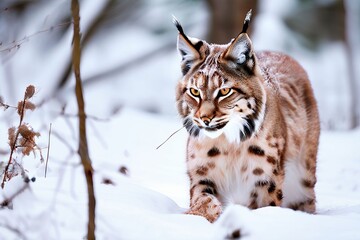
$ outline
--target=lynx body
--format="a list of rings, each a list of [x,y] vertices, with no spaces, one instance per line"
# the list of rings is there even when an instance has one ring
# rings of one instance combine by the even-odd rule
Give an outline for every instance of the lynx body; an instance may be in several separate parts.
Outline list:
[[[311,213],[315,212],[316,159],[320,129],[316,102],[307,75],[301,66],[293,59],[283,54],[271,52],[254,52],[251,41],[246,33],[247,23],[242,32],[227,45],[208,44],[204,41],[186,36],[179,23],[174,21],[179,30],[178,48],[182,58],[181,66],[183,75],[177,86],[177,107],[189,134],[186,157],[188,173],[190,180],[190,208],[187,213],[203,216],[211,222],[215,221],[228,204],[239,204],[253,209],[268,206],[282,206]]]

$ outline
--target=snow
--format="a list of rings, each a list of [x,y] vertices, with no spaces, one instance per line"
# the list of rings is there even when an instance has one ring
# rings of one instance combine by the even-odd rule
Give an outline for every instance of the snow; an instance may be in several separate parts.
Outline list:
[[[187,134],[184,128],[156,151],[156,147],[174,131],[182,126],[178,118],[162,117],[129,108],[125,108],[109,121],[101,122],[92,120],[88,131],[91,154],[94,168],[94,178],[97,203],[96,235],[100,239],[224,239],[239,230],[244,239],[360,239],[360,231],[358,225],[360,218],[360,189],[359,168],[360,154],[357,148],[360,137],[360,129],[349,132],[323,132],[321,136],[318,169],[318,182],[316,186],[317,204],[317,214],[313,215],[277,207],[267,207],[255,210],[251,210],[235,205],[228,207],[217,222],[211,224],[201,217],[183,214],[189,205],[189,182],[187,178],[185,164],[185,146]],[[26,164],[30,177],[35,176],[37,181],[29,183],[31,188],[14,198],[12,209],[2,208],[0,212],[0,239],[16,239],[21,237],[6,229],[5,225],[17,229],[29,239],[79,239],[85,236],[87,219],[87,200],[85,181],[77,155],[68,158],[70,151],[53,135],[52,146],[60,146],[51,148],[48,175],[45,179],[43,169],[35,164]],[[76,146],[72,131],[62,118],[58,118],[53,124],[54,131],[61,129],[62,136],[67,137],[70,144]],[[0,201],[22,185],[22,177],[17,177],[6,184],[5,189],[0,191]],[[121,174],[118,169],[124,165],[128,170],[128,175]],[[112,184],[103,184],[104,179],[110,179]],[[23,160],[31,162],[37,161],[31,157]],[[70,120],[71,124],[76,128],[76,121]]]

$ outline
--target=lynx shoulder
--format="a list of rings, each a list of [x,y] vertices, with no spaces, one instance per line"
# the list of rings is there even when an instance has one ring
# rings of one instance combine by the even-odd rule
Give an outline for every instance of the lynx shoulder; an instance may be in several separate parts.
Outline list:
[[[268,52],[255,52],[251,41],[246,32],[250,18],[249,14],[245,19],[243,31],[227,45],[209,44],[205,41],[186,36],[178,20],[174,21],[179,31],[178,40],[178,49],[182,58],[181,63],[182,77],[177,84],[176,95],[178,111],[189,134],[186,158],[187,168],[190,181],[190,207],[187,213],[203,216],[211,222],[215,221],[228,204],[240,204],[253,209],[268,206],[282,206],[314,214],[316,199],[314,189],[316,181],[316,162],[319,134],[320,130],[317,106],[307,74],[295,60],[281,53]]]

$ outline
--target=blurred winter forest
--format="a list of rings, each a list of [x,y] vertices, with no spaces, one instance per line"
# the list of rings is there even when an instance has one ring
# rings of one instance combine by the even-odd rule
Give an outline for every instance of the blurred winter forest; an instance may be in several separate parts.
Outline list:
[[[251,8],[253,13],[249,31],[255,50],[271,50],[284,52],[299,61],[309,74],[317,100],[326,143],[323,148],[323,159],[334,156],[332,169],[327,167],[320,179],[320,194],[336,185],[321,185],[334,175],[329,169],[339,170],[340,179],[346,169],[356,177],[342,183],[347,186],[355,185],[347,196],[356,193],[358,157],[346,150],[350,164],[341,169],[337,164],[342,152],[336,152],[339,130],[354,130],[360,126],[360,1],[356,0],[109,0],[80,0],[81,73],[86,115],[78,109],[79,91],[75,94],[75,59],[80,55],[76,48],[79,38],[74,37],[76,22],[71,6],[77,0],[0,0],[0,178],[2,185],[0,192],[0,239],[81,239],[84,235],[86,222],[93,233],[88,239],[94,239],[95,220],[97,226],[96,235],[101,239],[121,239],[119,232],[126,238],[137,239],[145,230],[154,239],[185,239],[186,234],[197,240],[198,231],[179,230],[177,226],[187,226],[189,230],[199,226],[209,229],[207,223],[194,218],[182,219],[183,208],[188,206],[188,185],[184,161],[186,131],[180,132],[178,138],[158,152],[154,147],[181,126],[175,106],[175,84],[181,76],[179,56],[176,49],[177,30],[172,23],[172,15],[176,16],[189,36],[203,39],[211,43],[226,44],[241,31],[245,15]],[[85,126],[89,126],[89,154],[93,161],[86,170],[81,153],[87,138],[81,143]],[[346,143],[347,136],[352,136],[349,141],[358,137],[357,129],[340,139],[344,148],[355,149]],[[80,165],[84,165],[85,176],[94,174],[94,183],[86,177],[87,188]],[[93,204],[86,200],[86,195],[93,197]],[[164,232],[164,224],[174,224]],[[333,226],[350,226],[345,224],[335,222]],[[45,178],[50,160],[49,178]],[[93,226],[89,223],[92,208]],[[88,122],[77,124],[78,118],[84,120]],[[322,203],[334,198],[326,196]],[[89,205],[89,217],[84,213]],[[174,213],[179,214],[178,218],[172,218]],[[120,187],[107,189],[108,185]],[[97,213],[95,219],[95,196]],[[82,161],[76,158],[78,152]]]
[[[101,118],[108,118],[126,106],[158,114],[176,116],[174,86],[180,76],[179,57],[176,51],[176,42],[177,32],[172,23],[172,14],[176,16],[182,23],[186,32],[191,36],[204,39],[212,43],[227,43],[240,32],[245,13],[252,7],[253,12],[250,34],[256,50],[272,50],[285,52],[298,60],[306,69],[312,82],[320,110],[322,129],[350,129],[359,126],[360,86],[360,3],[356,0],[295,0],[287,1],[275,0],[271,1],[261,0],[179,0],[175,1],[165,0],[94,0],[80,2],[81,6],[82,59],[81,70],[85,91],[86,109],[89,114]],[[37,102],[45,107],[44,122],[48,122],[65,108],[67,113],[74,113],[72,106],[74,79],[71,69],[72,20],[69,0],[1,0],[0,5],[0,96],[7,102],[15,102],[20,99],[26,86],[33,83],[38,89]]]

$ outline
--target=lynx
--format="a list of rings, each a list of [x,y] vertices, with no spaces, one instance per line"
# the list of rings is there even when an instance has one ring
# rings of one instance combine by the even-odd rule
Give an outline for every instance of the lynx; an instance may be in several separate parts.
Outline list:
[[[174,23],[178,30],[177,47],[182,58],[181,63],[182,76],[177,85],[176,99],[178,111],[189,134],[187,146],[186,162],[190,184],[190,208],[186,213],[205,217],[209,222],[214,222],[229,204],[238,204],[253,209],[269,206],[279,206],[314,213],[316,200],[314,189],[316,181],[316,160],[320,129],[317,105],[307,74],[295,60],[284,54],[267,51],[255,52],[251,41],[246,32],[250,20],[251,10],[246,17],[241,33],[227,45],[209,44],[205,41],[186,36],[179,22],[174,17]]]

